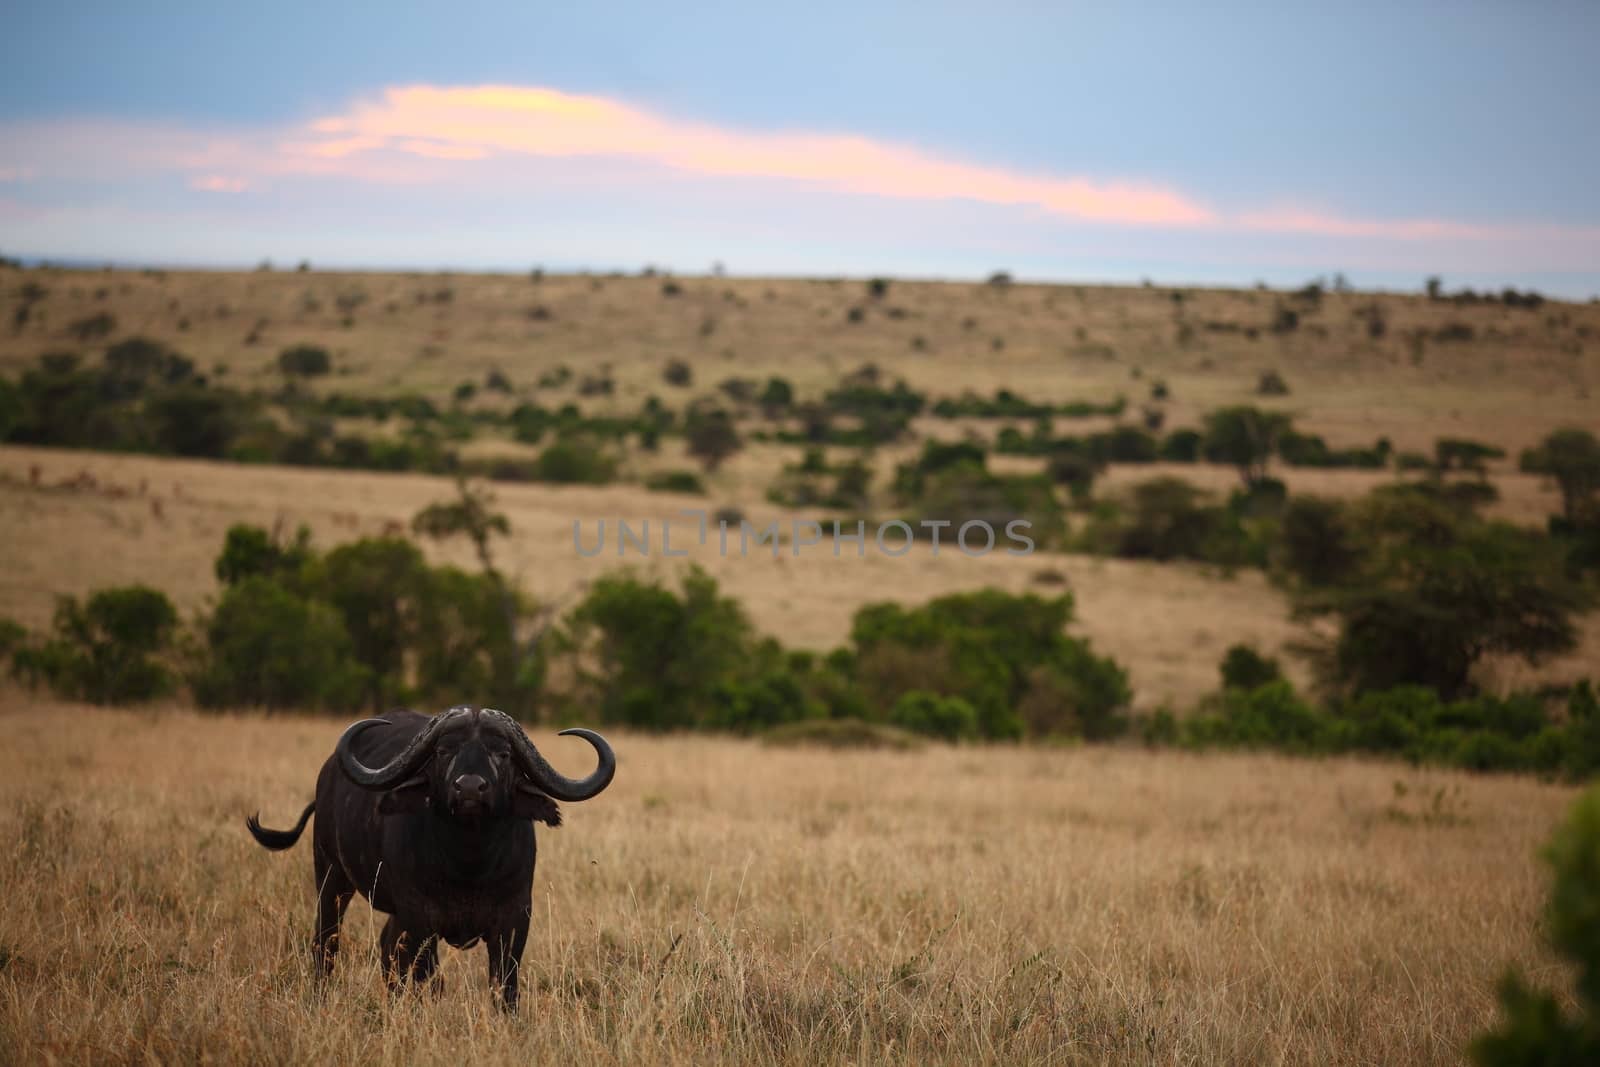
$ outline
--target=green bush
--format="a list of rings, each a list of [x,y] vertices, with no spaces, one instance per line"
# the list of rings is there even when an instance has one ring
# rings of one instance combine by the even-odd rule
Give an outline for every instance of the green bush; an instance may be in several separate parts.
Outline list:
[[[649,490],[653,491],[705,495],[706,489],[700,477],[692,471],[682,470],[670,470],[654,473],[646,478],[645,487]]]
[[[728,681],[718,685],[716,702],[706,715],[704,724],[710,728],[740,732],[754,732],[797,721],[825,718],[826,710],[807,694],[799,679],[787,670],[778,669],[765,672],[753,678]]]
[[[409,654],[414,680],[411,688],[417,699],[443,707],[491,695],[496,706],[513,714],[531,708],[540,677],[540,664],[527,660],[518,644],[514,625],[522,613],[520,599],[495,572],[472,574],[449,565],[425,569],[419,603],[420,625],[415,629]]]
[[[769,418],[790,410],[794,404],[794,391],[792,386],[785,378],[773,376],[768,379],[757,401]]]
[[[310,547],[310,530],[303,525],[299,527],[294,538],[287,542],[262,528],[246,524],[234,524],[226,532],[223,550],[214,563],[214,574],[225,585],[233,585],[246,578],[257,575],[272,577],[280,575],[293,576],[314,556]]]
[[[919,494],[914,500],[917,521],[943,521],[951,524],[945,538],[953,540],[963,523],[985,522],[993,532],[995,546],[1003,549],[1008,543],[1007,526],[1019,521],[1031,524],[1024,532],[1037,544],[1048,546],[1059,543],[1065,536],[1066,516],[1048,475],[999,475],[969,464],[942,469],[918,480]],[[975,552],[988,543],[984,537],[971,544]]]
[[[1220,665],[1223,689],[1235,689],[1252,690],[1266,684],[1280,680],[1282,676],[1277,660],[1263,656],[1249,645],[1237,644],[1228,649]]]
[[[607,575],[594,582],[585,598],[569,613],[551,644],[564,673],[573,680],[559,699],[607,722],[653,729],[677,729],[704,725],[726,692],[724,684],[749,679],[754,667],[754,634],[741,606],[720,594],[716,581],[696,566],[683,577],[681,594],[625,571]]]
[[[1126,725],[1121,713],[1131,697],[1125,673],[1112,661],[1094,655],[1085,641],[1069,637],[1064,631],[1072,616],[1072,597],[1043,598],[1033,594],[1019,596],[992,589],[941,597],[914,609],[891,603],[871,604],[859,609],[852,626],[849,668],[872,715],[883,719],[906,692],[920,691],[964,698],[977,713],[979,736],[989,739],[1020,738],[1028,729],[1019,708],[1027,706],[1030,691],[1048,684],[1055,689],[1035,696],[1035,708],[1054,699],[1087,735],[1112,736]]]
[[[715,409],[691,411],[685,429],[689,454],[700,460],[708,472],[713,472],[728,458],[743,446],[731,414],[719,408]]]
[[[278,365],[280,372],[289,377],[311,377],[327,375],[332,371],[331,357],[325,348],[308,344],[300,344],[285,349],[278,355]]]
[[[14,672],[30,684],[45,684],[60,696],[103,704],[120,704],[146,701],[171,693],[177,677],[163,660],[170,651],[178,623],[177,611],[165,594],[140,584],[97,591],[82,603],[70,596],[59,598],[51,634],[38,643],[22,643],[11,651]]]
[[[542,451],[535,462],[533,472],[535,480],[559,484],[607,484],[615,480],[617,464],[614,458],[602,452],[591,443],[563,439],[553,442]]]
[[[314,563],[307,576],[310,594],[334,607],[351,639],[354,658],[368,671],[367,703],[376,710],[405,699],[408,652],[416,647],[424,627],[424,598],[427,592],[428,569],[418,548],[406,539],[389,537],[365,539],[339,546]]]
[[[7,659],[17,650],[25,646],[29,632],[23,625],[8,617],[0,616],[0,661]]]
[[[1292,429],[1290,417],[1281,413],[1262,411],[1253,407],[1240,406],[1221,409],[1206,415],[1202,451],[1209,461],[1236,465],[1247,487],[1265,477],[1267,462],[1277,449],[1279,440]]]
[[[1546,475],[1556,482],[1562,497],[1564,518],[1569,522],[1576,522],[1582,512],[1594,506],[1596,495],[1600,493],[1600,440],[1589,430],[1567,428],[1552,432],[1536,447],[1522,452],[1519,465],[1524,471]]]
[[[910,732],[949,741],[974,740],[979,734],[979,721],[977,712],[967,701],[958,696],[943,696],[919,690],[903,693],[888,712],[888,722],[892,725]]]
[[[1191,429],[1179,429],[1171,432],[1162,440],[1158,453],[1158,458],[1167,462],[1193,463],[1200,459],[1203,439],[1199,432]]]
[[[1265,560],[1265,547],[1254,539],[1239,516],[1227,508],[1207,502],[1206,493],[1180,478],[1163,476],[1138,483],[1131,488],[1125,512],[1109,511],[1099,513],[1084,532],[1082,540],[1089,548],[1123,557],[1161,561],[1192,560],[1231,566],[1259,563]]]
[[[1571,966],[1575,997],[1533,987],[1514,968],[1504,975],[1499,991],[1502,1018],[1498,1026],[1477,1038],[1470,1050],[1473,1060],[1484,1067],[1510,1067],[1531,1064],[1578,1067],[1600,1062],[1600,786],[1581,795],[1543,853],[1554,875],[1545,914],[1545,935],[1553,948]]]
[[[1600,773],[1600,701],[1591,682],[1584,680],[1573,687],[1569,696],[1561,757],[1561,768],[1570,779],[1586,780]]]
[[[1188,743],[1201,747],[1216,746],[1270,749],[1306,754],[1322,751],[1329,747],[1329,719],[1297,695],[1288,681],[1278,680],[1250,690],[1232,689],[1224,691],[1217,710],[1194,714],[1182,724]]]
[[[204,626],[203,658],[189,678],[196,701],[203,707],[295,708],[346,711],[360,707],[373,687],[372,672],[356,660],[354,646],[337,611],[327,603],[303,598],[263,572],[244,576],[231,583]]]
[[[1361,552],[1344,507],[1339,502],[1312,496],[1295,496],[1289,500],[1281,518],[1277,555],[1284,569],[1307,586],[1324,587],[1341,583],[1353,575],[1361,561]]]

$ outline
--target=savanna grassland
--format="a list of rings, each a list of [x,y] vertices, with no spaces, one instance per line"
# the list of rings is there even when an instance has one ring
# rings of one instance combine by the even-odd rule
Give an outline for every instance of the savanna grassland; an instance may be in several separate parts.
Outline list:
[[[377,921],[359,900],[346,918],[347,946],[325,997],[312,992],[307,945],[313,906],[309,848],[269,855],[248,840],[242,817],[259,808],[269,825],[292,822],[342,724],[318,719],[199,715],[180,709],[108,711],[9,693],[0,712],[0,840],[9,859],[0,872],[0,1045],[8,1062],[781,1063],[1450,1063],[1494,1015],[1493,985],[1509,962],[1548,982],[1559,970],[1537,943],[1544,877],[1533,855],[1574,794],[1526,779],[1418,771],[1396,764],[1146,752],[1132,748],[929,747],[908,752],[779,749],[748,741],[617,734],[617,783],[594,802],[566,806],[567,825],[541,834],[522,1006],[512,1019],[491,1010],[483,951],[444,951],[442,994],[389,1000],[376,962]],[[581,746],[533,733],[559,767],[581,773]]]
[[[1561,503],[1550,482],[1517,470],[1516,454],[1558,426],[1596,426],[1591,390],[1600,382],[1600,305],[1547,302],[1535,307],[1323,290],[1314,301],[1285,292],[891,281],[877,294],[862,280],[735,279],[715,277],[65,271],[6,271],[3,275],[18,312],[0,343],[0,373],[16,374],[50,350],[94,354],[107,340],[82,340],[83,323],[108,316],[111,339],[137,335],[173,346],[218,384],[268,392],[284,385],[277,356],[292,344],[318,344],[332,355],[333,373],[305,388],[358,395],[421,394],[446,407],[456,386],[503,374],[512,392],[475,391],[467,409],[574,403],[586,413],[633,412],[651,394],[676,407],[732,378],[786,377],[801,398],[817,395],[865,364],[938,397],[1006,389],[1034,401],[1128,402],[1127,420],[1158,408],[1168,428],[1193,425],[1218,405],[1249,403],[1284,412],[1337,448],[1388,438],[1397,450],[1430,451],[1438,437],[1470,437],[1506,450],[1486,468],[1499,495],[1485,514],[1540,528]],[[56,595],[145,580],[192,611],[218,590],[210,566],[226,527],[237,521],[310,527],[322,546],[403,527],[419,508],[453,493],[447,478],[229,464],[0,446],[0,532],[11,557],[0,579],[0,612],[33,626],[48,622]],[[1051,553],[977,559],[918,546],[905,558],[834,556],[828,547],[731,559],[690,543],[690,558],[707,567],[765,630],[800,648],[831,649],[859,605],[881,599],[916,601],[979,586],[1073,592],[1084,634],[1130,669],[1137,705],[1182,704],[1213,684],[1220,653],[1239,641],[1279,654],[1297,638],[1285,598],[1254,570],[1220,576],[1214,568]],[[705,478],[705,497],[647,492],[640,483],[653,471],[696,467],[681,438],[667,437],[656,451],[624,450],[617,484],[602,486],[497,485],[513,533],[500,550],[507,570],[545,601],[566,602],[617,557],[581,558],[573,550],[572,521],[651,520],[658,551],[661,522],[688,508],[736,507],[758,524],[820,515],[771,506],[765,491],[801,448],[752,439]],[[983,437],[1028,421],[921,417],[907,439],[862,453],[880,488],[927,438]],[[1537,668],[1491,661],[1480,672],[1490,689],[1579,678],[1600,656],[1600,625],[1588,624],[1578,651]],[[1239,484],[1225,465],[1112,464],[1097,491],[1114,495],[1139,480],[1172,473],[1219,497]],[[1290,492],[1352,498],[1399,477],[1397,472],[1277,467]],[[489,429],[458,446],[463,457],[531,457],[538,449]],[[1258,379],[1273,370],[1290,385],[1288,396],[1258,396]],[[996,470],[1039,470],[1035,457],[994,455]],[[664,383],[662,369],[678,360],[693,371],[688,387]],[[430,556],[469,563],[468,547],[427,545]],[[632,564],[656,573],[682,565],[656,553]],[[1112,418],[1071,419],[1072,430],[1106,429]],[[584,396],[588,376],[605,376],[612,391]]]
[[[1147,749],[1129,737],[1113,743],[925,744],[907,751],[783,747],[729,737],[612,731],[621,769],[612,788],[542,835],[522,1007],[509,1019],[491,1011],[483,952],[444,952],[442,995],[389,999],[379,973],[373,913],[355,904],[338,973],[322,997],[312,991],[307,944],[313,908],[309,847],[271,856],[248,839],[244,816],[290,825],[347,718],[194,711],[168,701],[113,711],[6,687],[0,706],[0,1062],[1452,1063],[1495,1015],[1495,982],[1510,964],[1548,985],[1564,975],[1538,934],[1546,881],[1536,855],[1575,792],[1525,775],[1472,775],[1394,761]],[[656,396],[676,411],[738,379],[785,378],[808,401],[864,368],[936,397],[1008,392],[1050,404],[1126,402],[1121,423],[1190,427],[1226,404],[1283,412],[1334,447],[1432,453],[1439,438],[1470,438],[1504,450],[1480,474],[1498,492],[1483,514],[1541,531],[1564,501],[1549,481],[1519,469],[1518,454],[1559,427],[1597,428],[1600,305],[1440,299],[1394,294],[887,281],[588,276],[1,270],[0,377],[15,380],[52,352],[93,360],[115,341],[145,337],[182,354],[211,383],[255,396],[424,397],[458,421],[527,404],[622,416]],[[982,589],[1073,595],[1073,630],[1127,669],[1134,710],[1185,709],[1218,687],[1218,660],[1236,643],[1276,656],[1297,688],[1312,678],[1290,649],[1308,634],[1271,569],[1047,551],[976,558],[919,544],[901,558],[820,546],[725,555],[695,541],[682,509],[736,509],[757,525],[825,516],[773,503],[767,490],[803,448],[749,432],[765,415],[743,404],[744,446],[702,477],[704,494],[647,490],[651,474],[700,467],[680,435],[621,449],[611,484],[493,483],[494,506],[510,527],[492,546],[501,571],[541,605],[563,609],[619,565],[661,577],[699,563],[760,631],[809,652],[841,647],[861,606]],[[447,475],[0,445],[0,614],[42,631],[60,596],[143,582],[197,620],[223,592],[213,564],[229,527],[308,528],[318,551],[376,535],[410,535],[412,516],[458,491]],[[1593,677],[1600,662],[1600,614],[1586,616],[1575,649],[1535,665],[1486,657],[1473,678],[1488,693]],[[880,488],[929,440],[982,439],[1031,420],[919,415],[902,437],[856,452]],[[1240,485],[1233,466],[1113,462],[1094,487],[1109,500],[1154,475],[1173,474],[1222,499]],[[1413,474],[1272,463],[1290,493],[1350,499]],[[455,447],[462,460],[530,459],[542,448],[487,418]],[[600,520],[652,524],[650,556],[577,553]],[[297,344],[326,349],[332,373],[287,384],[279,354]],[[557,767],[581,774],[588,752],[527,723]],[[418,542],[430,561],[479,568],[467,539]],[[994,453],[993,471],[1038,472],[1042,457]],[[338,431],[399,436],[399,421],[349,420]],[[1105,431],[1116,417],[1058,418],[1057,429]],[[658,551],[667,519],[682,560]],[[663,380],[671,362],[688,367],[688,385]],[[1259,390],[1270,371],[1288,390]]]

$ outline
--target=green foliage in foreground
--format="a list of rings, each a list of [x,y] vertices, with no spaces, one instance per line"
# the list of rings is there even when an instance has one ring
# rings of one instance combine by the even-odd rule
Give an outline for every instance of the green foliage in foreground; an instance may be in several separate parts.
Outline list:
[[[1600,1062],[1600,789],[1598,785],[1581,796],[1543,854],[1554,875],[1545,915],[1546,933],[1551,946],[1573,967],[1576,1010],[1568,1010],[1566,998],[1534,986],[1514,970],[1507,972],[1500,986],[1501,1021],[1496,1028],[1480,1036],[1471,1046],[1472,1059],[1482,1067],[1510,1067],[1536,1063],[1553,1067],[1584,1067]]]

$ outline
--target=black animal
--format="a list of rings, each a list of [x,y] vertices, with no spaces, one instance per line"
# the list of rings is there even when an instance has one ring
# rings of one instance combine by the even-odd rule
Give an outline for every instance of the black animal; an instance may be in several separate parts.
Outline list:
[[[567,779],[548,764],[514,720],[498,710],[457,707],[431,718],[408,710],[355,723],[346,730],[320,772],[315,797],[292,830],[268,830],[252,815],[246,823],[256,842],[273,851],[296,844],[313,812],[318,812],[312,843],[319,906],[312,951],[318,979],[332,973],[343,912],[356,891],[390,916],[381,934],[381,948],[391,989],[408,979],[420,985],[434,974],[439,940],[464,949],[484,940],[500,1005],[510,1010],[517,1001],[519,967],[529,929],[536,851],[533,822],[561,825],[556,802],[592,799],[609,785],[615,773],[615,753],[601,736],[584,728],[561,731],[584,738],[597,750],[598,768],[584,780]]]

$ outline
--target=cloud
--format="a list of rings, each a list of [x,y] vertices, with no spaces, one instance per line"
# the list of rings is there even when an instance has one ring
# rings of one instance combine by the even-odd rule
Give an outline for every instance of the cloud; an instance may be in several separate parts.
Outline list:
[[[473,161],[499,157],[618,157],[647,161],[683,172],[718,177],[792,180],[845,192],[914,200],[966,199],[986,203],[1036,207],[1059,216],[1084,221],[1153,226],[1193,226],[1214,220],[1210,209],[1174,191],[1145,183],[1028,174],[945,158],[918,150],[849,134],[749,132],[663,117],[619,102],[542,88],[507,86],[459,87],[412,86],[388,89],[377,99],[311,123],[304,136],[283,143],[286,155],[306,160],[353,160],[372,153],[393,152],[446,160]]]
[[[559,226],[583,228],[561,200],[626,200],[665,234],[680,224],[703,227],[733,198],[744,202],[747,228],[763,216],[777,229],[806,228],[806,218],[854,204],[873,232],[887,233],[889,214],[921,208],[917,224],[947,225],[965,247],[1002,233],[1047,243],[1127,241],[1256,256],[1293,256],[1309,264],[1438,261],[1442,268],[1469,262],[1527,269],[1590,269],[1600,256],[1600,227],[1422,218],[1372,219],[1285,198],[1267,205],[1210,203],[1170,183],[1138,177],[1046,172],[1002,166],[852,133],[749,130],[666,115],[619,100],[534,86],[408,86],[387,89],[310,120],[275,126],[213,126],[86,119],[0,123],[0,143],[7,146],[0,182],[27,182],[39,203],[65,201],[68,189],[96,188],[97,201],[135,201],[175,182],[192,194],[295,191],[298,204],[336,205],[349,226],[381,225],[373,200],[381,200],[389,217],[435,217],[461,207],[522,219],[530,210]],[[263,198],[208,195],[213,205],[233,204],[241,224],[260,224]],[[982,224],[961,226],[974,211],[983,213]],[[693,203],[700,222],[679,217]],[[851,231],[856,247],[868,239]]]
[[[189,187],[200,191],[230,193],[241,193],[246,191],[251,187],[249,181],[245,178],[213,174],[193,177],[189,182]]]

